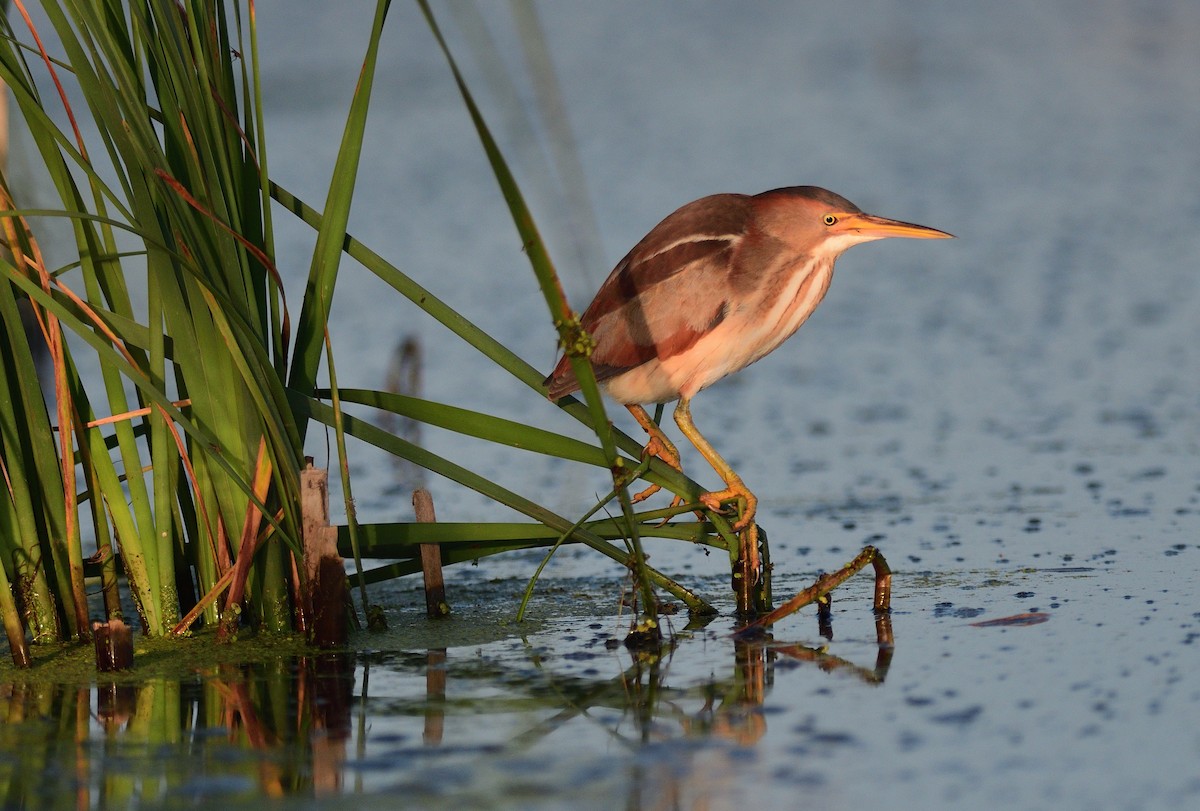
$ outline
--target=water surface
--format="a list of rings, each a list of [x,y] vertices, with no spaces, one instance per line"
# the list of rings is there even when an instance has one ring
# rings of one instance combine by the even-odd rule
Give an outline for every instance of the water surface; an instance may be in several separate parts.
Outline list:
[[[130,687],[123,704],[98,689],[61,685],[37,700],[9,686],[0,768],[8,795],[30,806],[131,797],[147,805],[261,805],[263,796],[320,806],[535,808],[867,807],[1192,808],[1200,801],[1200,588],[1200,302],[1196,271],[1200,248],[1200,6],[1185,0],[979,4],[873,1],[848,6],[614,3],[536,4],[586,183],[583,200],[565,195],[507,5],[482,8],[503,72],[469,44],[462,8],[437,10],[528,193],[574,302],[581,307],[618,258],[668,211],[702,194],[811,183],[830,187],[867,210],[952,231],[955,243],[876,243],[847,253],[822,309],[777,353],[698,397],[694,417],[759,495],[782,596],[875,543],[896,569],[892,649],[880,653],[866,577],[837,594],[832,641],[821,636],[811,611],[780,624],[768,644],[734,645],[723,560],[677,545],[652,545],[653,560],[726,610],[700,629],[674,618],[679,645],[659,661],[639,661],[618,646],[623,573],[596,555],[568,550],[550,565],[527,627],[511,622],[516,599],[537,559],[517,556],[450,573],[454,618],[430,631],[412,582],[378,590],[396,634],[357,639],[361,652],[329,671],[292,661]],[[516,236],[446,71],[415,9],[396,3],[389,24],[350,231],[532,361],[549,369],[555,340]],[[327,184],[371,9],[295,0],[259,3],[272,171],[283,185],[318,205]],[[567,419],[348,264],[338,284],[333,334],[343,386],[381,386],[392,346],[414,334],[424,348],[427,397],[584,435]],[[426,445],[568,515],[580,515],[607,486],[603,476],[429,430]],[[355,448],[359,519],[404,520],[409,508],[385,460]],[[429,480],[442,520],[495,519],[493,505],[444,481]],[[282,225],[280,260],[299,292],[313,235]],[[978,625],[1021,614],[1039,614],[1036,624]],[[685,452],[686,469],[708,483],[701,458]],[[158,736],[141,731],[155,712],[168,719]]]

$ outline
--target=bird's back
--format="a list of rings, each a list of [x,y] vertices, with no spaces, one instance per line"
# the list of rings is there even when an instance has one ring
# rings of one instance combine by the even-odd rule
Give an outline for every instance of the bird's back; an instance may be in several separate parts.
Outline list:
[[[654,227],[613,269],[580,320],[594,342],[591,358],[598,380],[605,381],[649,361],[683,352],[724,317],[724,298],[713,286],[728,282],[724,271],[750,225],[752,198],[739,194],[716,194],[685,204]],[[550,399],[557,399],[579,389],[568,357],[563,357],[546,381]]]

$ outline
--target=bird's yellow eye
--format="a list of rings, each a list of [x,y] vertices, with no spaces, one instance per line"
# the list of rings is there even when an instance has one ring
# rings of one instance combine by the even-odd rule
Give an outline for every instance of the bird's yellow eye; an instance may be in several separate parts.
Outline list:
[[[838,220],[836,216],[832,214],[827,214],[823,217],[823,221],[825,225],[830,226],[834,225]]]

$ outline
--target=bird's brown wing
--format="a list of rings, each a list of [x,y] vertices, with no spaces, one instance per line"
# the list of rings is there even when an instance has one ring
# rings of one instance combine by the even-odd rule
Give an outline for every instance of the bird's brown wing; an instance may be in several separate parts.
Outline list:
[[[687,204],[659,224],[620,262],[601,287],[580,321],[595,342],[591,359],[598,379],[604,381],[656,358],[663,359],[685,351],[723,320],[728,310],[730,276],[728,271],[746,232],[750,209],[742,195],[716,195]],[[552,400],[578,389],[568,358],[563,357],[547,380]]]

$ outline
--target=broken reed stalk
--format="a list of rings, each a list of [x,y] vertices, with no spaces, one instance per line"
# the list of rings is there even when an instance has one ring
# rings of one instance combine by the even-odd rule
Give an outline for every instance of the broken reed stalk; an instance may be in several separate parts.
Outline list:
[[[328,511],[328,471],[314,467],[310,459],[300,476],[305,575],[302,600],[310,619],[308,638],[310,643],[325,649],[344,646],[347,641],[347,610],[348,584],[343,561],[337,550],[337,528],[329,526]]]
[[[447,604],[441,557],[441,547],[436,544],[418,544],[423,574],[427,616],[432,619],[448,616],[451,608]],[[413,504],[416,518],[419,523],[436,523],[436,517],[432,497],[428,490],[421,488],[413,492]]]
[[[92,622],[91,626],[96,659],[96,669],[100,672],[114,672],[132,669],[134,656],[131,627],[119,619],[114,618],[106,622]]]

